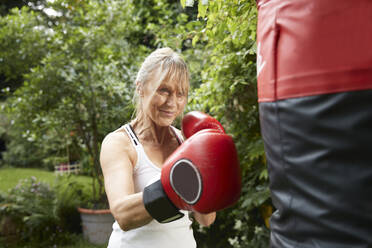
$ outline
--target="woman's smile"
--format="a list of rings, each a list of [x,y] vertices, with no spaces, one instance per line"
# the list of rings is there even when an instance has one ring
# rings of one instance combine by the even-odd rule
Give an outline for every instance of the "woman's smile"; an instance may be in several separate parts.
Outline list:
[[[167,116],[168,117],[173,117],[175,115],[175,111],[164,110],[160,109],[159,112],[163,115]]]

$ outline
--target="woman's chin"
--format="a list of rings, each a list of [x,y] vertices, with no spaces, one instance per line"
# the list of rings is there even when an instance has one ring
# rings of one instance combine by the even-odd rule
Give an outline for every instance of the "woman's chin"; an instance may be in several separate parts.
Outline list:
[[[174,123],[174,118],[161,118],[161,119],[156,122],[156,123],[158,126],[162,126],[164,127],[172,125],[173,121]]]

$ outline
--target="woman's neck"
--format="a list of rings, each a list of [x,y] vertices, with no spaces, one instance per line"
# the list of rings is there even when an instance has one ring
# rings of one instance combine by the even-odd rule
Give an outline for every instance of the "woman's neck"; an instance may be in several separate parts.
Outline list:
[[[170,126],[160,126],[156,125],[153,121],[140,122],[136,122],[136,120],[135,119],[132,125],[134,129],[136,134],[142,143],[145,143],[150,144],[156,146],[161,146],[167,143],[172,137]]]

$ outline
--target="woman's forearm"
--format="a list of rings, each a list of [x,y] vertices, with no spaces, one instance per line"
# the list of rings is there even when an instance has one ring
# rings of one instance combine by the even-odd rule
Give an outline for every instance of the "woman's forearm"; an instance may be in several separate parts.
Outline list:
[[[142,198],[142,193],[137,193],[135,194],[129,195],[122,199],[117,201],[110,206],[110,209],[122,230],[127,231],[136,228],[140,227],[147,224],[152,221],[153,218],[149,215],[144,206]]]
[[[195,211],[194,216],[195,220],[201,225],[206,227],[211,225],[215,221],[216,215],[216,213],[214,212],[207,214],[205,214],[197,213]]]

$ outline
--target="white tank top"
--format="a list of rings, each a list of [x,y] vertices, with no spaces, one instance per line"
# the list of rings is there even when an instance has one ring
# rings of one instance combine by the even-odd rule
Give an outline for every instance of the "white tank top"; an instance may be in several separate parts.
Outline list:
[[[113,230],[109,240],[108,248],[155,248],[159,247],[164,248],[196,248],[196,244],[191,227],[192,222],[189,218],[187,211],[182,211],[185,215],[183,218],[166,224],[161,224],[154,220],[147,224],[141,227],[127,231],[122,230],[116,221],[113,225]],[[137,153],[137,162],[134,168],[133,175],[133,179],[136,193],[142,192],[145,187],[156,180],[160,179],[161,169],[151,162],[130,125],[126,123],[123,127],[130,138]],[[173,132],[180,143],[183,141],[176,133],[172,127]]]

